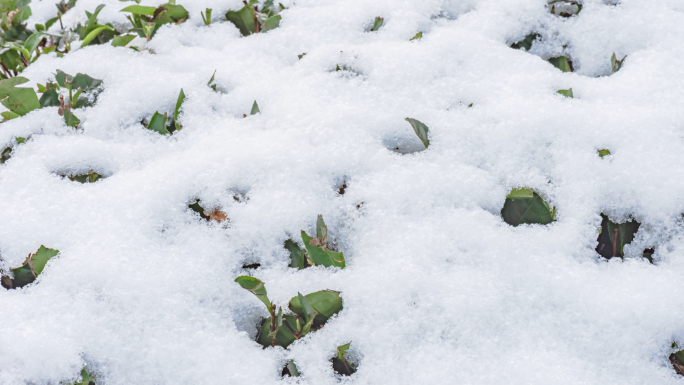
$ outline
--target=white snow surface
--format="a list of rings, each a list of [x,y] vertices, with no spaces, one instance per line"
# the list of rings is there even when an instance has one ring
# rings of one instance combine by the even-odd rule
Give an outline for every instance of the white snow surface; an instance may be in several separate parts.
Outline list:
[[[549,14],[543,0],[285,0],[280,29],[244,38],[223,16],[226,10],[241,8],[240,0],[178,0],[192,15],[186,23],[163,27],[142,52],[102,45],[75,50],[63,58],[46,54],[22,73],[34,85],[54,78],[55,70],[86,73],[105,82],[96,106],[76,111],[83,122],[79,130],[67,128],[54,107],[37,110],[0,126],[0,144],[31,135],[0,168],[0,265],[5,273],[42,245],[60,250],[35,283],[18,290],[0,290],[0,384],[58,384],[76,380],[83,366],[96,375],[98,384],[338,384],[682,384],[668,360],[672,341],[684,342],[684,224],[684,3],[680,0],[622,0],[616,5],[597,0],[584,0],[581,14],[566,20]],[[254,341],[257,324],[268,313],[260,301],[233,281],[246,273],[264,281],[272,301],[285,308],[290,297],[325,289],[340,290],[345,308],[322,329],[285,348],[263,348]],[[291,237],[301,244],[300,229],[313,233],[317,214],[323,214],[335,247],[346,256],[347,268],[292,269],[283,242]],[[499,215],[509,189],[522,186],[535,189],[559,210],[557,223],[509,227]],[[594,250],[602,211],[617,221],[631,217],[643,223],[625,258],[601,259]],[[99,20],[123,27],[129,23],[118,10],[135,3],[115,0],[81,0],[62,18],[67,27],[85,22],[85,11],[106,3]],[[186,93],[181,130],[170,137],[146,130],[139,122],[157,112],[171,112],[181,87]],[[350,377],[337,378],[329,362],[337,347],[348,342],[359,371]],[[197,198],[228,213],[229,224],[206,223],[187,206]],[[109,177],[94,184],[77,184],[56,174],[93,169]],[[31,26],[55,16],[55,0],[33,0]],[[429,149],[417,152],[421,145],[404,117],[417,118],[431,128]],[[577,72],[564,74],[543,59],[559,55],[565,45]],[[548,37],[529,52],[508,47],[534,30]],[[280,370],[292,358],[303,374],[299,379],[281,379]],[[611,75],[610,56],[627,57],[621,70]],[[205,27],[199,13],[207,7],[214,9],[214,23]],[[656,247],[655,265],[638,256],[646,247]],[[379,32],[364,32],[377,15],[386,18]],[[221,94],[206,86],[214,70]],[[262,114],[245,117],[256,99]],[[572,86],[574,100],[555,93]],[[599,159],[597,149],[610,148],[612,155]],[[258,270],[243,270],[245,263],[261,263]],[[348,187],[344,196],[336,192],[344,180]],[[333,71],[337,63],[355,71]],[[422,30],[421,41],[408,40]]]

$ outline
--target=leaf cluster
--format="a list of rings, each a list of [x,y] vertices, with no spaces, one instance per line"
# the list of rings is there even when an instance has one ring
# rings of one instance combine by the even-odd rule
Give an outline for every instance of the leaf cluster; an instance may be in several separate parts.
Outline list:
[[[153,115],[145,126],[148,129],[163,135],[169,135],[178,130],[182,129],[182,125],[179,122],[179,117],[182,106],[186,98],[183,89],[181,89],[173,112],[173,117],[169,118],[168,113],[160,114],[157,110]]]
[[[243,36],[247,36],[258,33],[266,32],[278,27],[282,17],[278,14],[286,8],[282,4],[274,5],[273,0],[267,0],[259,10],[258,0],[250,0],[249,2],[243,1],[244,5],[239,11],[231,10],[227,12],[225,16],[226,20],[234,24],[240,31]]]
[[[296,268],[300,270],[312,266],[319,266],[346,268],[344,256],[342,252],[336,252],[328,249],[328,231],[322,215],[318,215],[316,226],[316,237],[311,237],[305,231],[301,230],[301,237],[305,248],[303,251],[293,240],[287,240],[284,247],[290,251],[290,267]]]
[[[175,4],[175,0],[168,3],[155,7],[136,5],[129,6],[121,10],[121,12],[126,12],[131,14],[126,16],[134,28],[129,32],[136,32],[140,37],[145,38],[149,41],[156,33],[163,24],[179,24],[185,21],[189,17],[189,13],[183,6]]]

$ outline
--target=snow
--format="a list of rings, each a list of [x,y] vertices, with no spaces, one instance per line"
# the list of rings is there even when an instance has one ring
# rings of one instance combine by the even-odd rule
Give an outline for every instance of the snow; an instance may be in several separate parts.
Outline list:
[[[17,290],[0,290],[0,384],[73,382],[84,365],[101,384],[284,383],[279,374],[287,359],[295,359],[304,384],[337,384],[329,361],[338,346],[352,341],[350,354],[359,371],[341,382],[359,384],[672,384],[682,382],[667,360],[673,340],[684,342],[684,299],[678,295],[684,275],[684,179],[684,122],[684,4],[679,0],[621,1],[618,5],[585,0],[580,15],[566,20],[547,13],[544,0],[287,1],[280,29],[244,38],[232,24],[220,21],[226,10],[241,7],[239,0],[178,0],[192,15],[185,24],[163,27],[147,46],[156,54],[106,46],[89,46],[60,57],[45,55],[23,72],[32,85],[52,79],[56,70],[86,73],[105,82],[96,106],[77,111],[82,130],[67,128],[53,107],[1,124],[0,143],[32,135],[0,169],[0,268],[16,267],[42,244],[60,251],[33,285]],[[267,313],[260,301],[232,281],[254,262],[262,266],[251,274],[264,281],[271,299],[282,307],[295,295],[326,289],[341,290],[345,308],[324,327],[285,349],[263,348],[254,341],[257,322]],[[346,257],[347,269],[291,269],[283,241],[314,230],[316,214],[324,215],[333,242]],[[548,226],[507,226],[498,215],[509,190],[521,186],[536,189],[558,210],[558,221]],[[624,260],[602,260],[594,250],[602,211],[617,221],[631,216],[643,223]],[[168,138],[144,129],[140,121],[156,112],[171,112],[181,87],[187,96],[181,117],[184,129]],[[106,3],[99,20],[122,27],[128,22],[118,10],[130,4],[114,0],[81,0],[62,19],[67,26],[85,22],[85,11]],[[206,223],[186,207],[196,198],[225,210],[230,224]],[[93,170],[109,177],[89,186],[74,183],[55,174]],[[31,26],[55,16],[54,0],[33,1]],[[405,117],[417,118],[430,128],[430,147],[423,152]],[[507,47],[534,30],[548,38],[528,52]],[[577,72],[564,74],[543,60],[565,52],[572,58]],[[610,75],[610,56],[627,57],[621,71]],[[379,32],[363,32],[377,15],[386,18]],[[213,7],[214,24],[204,27],[199,12]],[[656,247],[654,266],[638,256],[647,247]],[[262,114],[244,118],[256,99]],[[221,94],[206,85],[215,71]],[[575,99],[564,98],[555,91],[572,87]],[[610,148],[612,155],[599,159],[597,149]],[[357,72],[333,72],[337,63]],[[343,196],[336,193],[343,180],[349,186]],[[424,32],[421,41],[408,42],[419,30]]]

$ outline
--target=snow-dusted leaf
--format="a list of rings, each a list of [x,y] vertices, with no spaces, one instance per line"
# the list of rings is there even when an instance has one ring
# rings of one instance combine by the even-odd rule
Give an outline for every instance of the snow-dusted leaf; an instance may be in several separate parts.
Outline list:
[[[42,273],[48,261],[59,253],[58,250],[46,248],[47,247],[41,245],[41,247],[34,253],[28,256],[21,267],[10,269],[15,277],[11,280],[12,288],[21,288],[35,281],[36,277]],[[6,278],[2,283],[7,283]]]
[[[537,193],[525,188],[513,189],[507,197],[501,212],[502,217],[506,223],[512,226],[517,226],[521,224],[541,224],[545,225],[550,223],[554,220],[555,214],[555,209],[550,209],[548,205]]]
[[[245,4],[240,10],[236,11],[232,10],[227,12],[225,16],[227,20],[234,24],[240,31],[243,36],[248,36],[252,34],[257,32],[256,29],[257,24],[255,23],[256,17],[254,9],[250,4]]]
[[[572,72],[573,70],[572,64],[568,58],[564,56],[559,56],[561,57],[557,57],[549,59],[548,61],[557,68],[564,72]]]

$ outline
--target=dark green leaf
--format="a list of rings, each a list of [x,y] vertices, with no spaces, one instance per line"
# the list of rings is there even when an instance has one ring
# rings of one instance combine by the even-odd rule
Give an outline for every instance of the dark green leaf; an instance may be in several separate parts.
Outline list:
[[[243,36],[248,36],[256,32],[255,15],[254,8],[249,4],[247,4],[238,11],[228,11],[226,14],[226,19],[235,25],[239,29]]]
[[[312,308],[318,313],[315,317],[315,323],[322,326],[329,318],[338,313],[343,309],[342,299],[337,291],[324,290],[312,293],[304,296],[309,302]],[[289,309],[303,318],[305,318],[306,311],[298,296],[292,298],[289,303]]]
[[[522,224],[541,224],[545,225],[551,223],[554,219],[554,212],[550,210],[548,205],[537,193],[527,189],[522,188],[513,190],[507,197],[503,208],[501,214],[505,222],[510,225],[515,226]]]
[[[296,330],[296,316],[284,314],[283,317],[283,326],[277,331],[275,345],[286,348],[296,340],[290,329]],[[269,336],[270,332],[270,319],[266,319],[262,326],[256,341],[264,347],[269,347],[273,343]]]
[[[73,79],[73,77],[72,76],[67,74],[60,70],[57,70],[56,79],[57,82],[60,87],[68,88],[68,84],[72,83]]]
[[[263,282],[255,278],[247,276],[240,276],[234,280],[243,288],[249,291],[255,295],[260,300],[265,304],[269,311],[270,314],[273,311],[271,303],[267,296],[267,292],[265,286]]]
[[[426,148],[429,146],[429,138],[428,136],[429,130],[427,126],[421,122],[415,119],[411,118],[404,119],[409,122],[414,131]]]
[[[284,247],[290,251],[290,257],[291,263],[290,261],[289,267],[297,268],[299,270],[306,268],[304,253],[299,247],[296,243],[291,240],[287,240]]]
[[[80,119],[73,114],[70,110],[65,110],[63,111],[64,117],[64,119],[67,126],[77,128],[80,123]]]
[[[619,257],[624,257],[624,246],[630,244],[638,230],[640,224],[634,220],[625,223],[617,224],[609,220],[607,216],[601,213],[602,221],[601,230],[598,239],[598,244],[596,250],[599,254],[606,258]]]
[[[560,56],[562,57],[557,57],[549,59],[548,61],[557,68],[564,72],[572,72],[573,70],[571,62],[564,56]]]
[[[42,108],[43,107],[48,107],[53,106],[60,107],[60,103],[59,96],[56,90],[54,89],[49,89],[44,92],[39,101]]]
[[[78,73],[72,80],[73,88],[75,90],[82,89],[80,90],[87,91],[92,90],[96,88],[102,84],[102,80],[95,79],[85,74]]]

